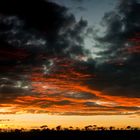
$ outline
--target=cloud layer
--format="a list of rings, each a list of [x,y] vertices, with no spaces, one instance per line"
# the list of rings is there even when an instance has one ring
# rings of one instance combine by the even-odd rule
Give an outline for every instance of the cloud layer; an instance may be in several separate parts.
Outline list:
[[[85,49],[84,41],[87,30],[89,30],[87,21],[81,18],[80,21],[76,21],[74,15],[70,13],[67,8],[49,1],[41,0],[1,0],[0,3],[0,106],[4,109],[1,113],[39,113],[47,113],[63,115],[125,115],[135,114],[139,112],[140,101],[139,96],[140,90],[139,85],[140,81],[140,77],[139,73],[140,69],[140,54],[140,15],[140,2],[132,0],[125,1],[121,0],[119,4],[114,11],[106,13],[105,14],[102,20],[102,24],[106,30],[102,37],[96,36],[96,45],[101,51],[95,54],[100,57],[93,59],[89,51]]]

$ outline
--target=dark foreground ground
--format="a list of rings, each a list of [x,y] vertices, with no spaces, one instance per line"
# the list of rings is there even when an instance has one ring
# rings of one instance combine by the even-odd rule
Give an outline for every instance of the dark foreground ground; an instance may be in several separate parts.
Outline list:
[[[122,130],[124,131],[119,131],[113,130],[115,131],[45,131],[27,132],[1,132],[0,135],[0,140],[140,140],[140,132],[139,130],[135,131],[128,131]]]

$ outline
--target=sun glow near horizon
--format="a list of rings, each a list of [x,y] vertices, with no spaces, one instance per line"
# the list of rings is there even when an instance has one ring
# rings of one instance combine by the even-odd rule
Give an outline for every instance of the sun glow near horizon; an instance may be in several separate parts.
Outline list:
[[[129,125],[133,127],[139,127],[140,125],[140,121],[139,116],[120,115],[116,116],[116,115],[107,116],[103,115],[91,116],[64,116],[41,114],[12,114],[10,115],[0,115],[1,120],[0,123],[0,128],[10,128],[14,129],[19,128],[31,129],[36,128],[40,128],[40,126],[45,125],[46,125],[50,128],[54,128],[59,125],[60,125],[64,128],[69,128],[67,127],[72,126],[73,128],[80,127],[78,128],[83,128],[88,125],[95,125],[99,126],[108,127],[113,126],[117,128],[125,128]]]

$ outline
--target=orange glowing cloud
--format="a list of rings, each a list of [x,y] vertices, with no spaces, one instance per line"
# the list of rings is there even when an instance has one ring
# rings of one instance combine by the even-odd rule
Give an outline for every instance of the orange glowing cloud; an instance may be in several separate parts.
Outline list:
[[[14,106],[15,107],[12,111],[19,112],[27,112],[35,113],[68,114],[66,115],[75,114],[76,111],[78,115],[79,114],[108,114],[112,113],[116,114],[120,114],[124,112],[128,112],[131,111],[136,113],[139,109],[140,103],[140,99],[138,98],[131,98],[118,96],[114,96],[108,95],[108,94],[89,87],[89,86],[85,84],[85,81],[92,79],[97,79],[96,75],[91,75],[82,70],[85,68],[79,69],[81,68],[78,69],[74,62],[72,62],[68,60],[63,59],[59,59],[59,60],[55,58],[55,64],[56,65],[52,64],[52,69],[51,69],[45,73],[43,67],[38,67],[33,69],[30,78],[31,85],[32,87],[32,91],[33,95],[28,95],[18,97],[10,104]]]

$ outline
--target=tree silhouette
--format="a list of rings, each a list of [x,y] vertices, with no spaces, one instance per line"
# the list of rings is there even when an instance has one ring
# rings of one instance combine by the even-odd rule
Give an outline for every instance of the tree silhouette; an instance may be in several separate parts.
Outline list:
[[[87,125],[89,126],[85,126],[85,130],[88,131],[92,129],[92,125]]]
[[[56,130],[59,131],[61,130],[61,125],[60,125],[56,127]]]
[[[68,128],[71,130],[73,130],[73,127],[71,126]]]
[[[114,126],[110,126],[109,129],[109,130],[113,131],[111,130],[115,130],[115,127]]]
[[[88,130],[88,126],[85,126],[85,130],[87,131]]]
[[[79,131],[81,129],[79,127],[75,127],[77,128],[75,129]]]
[[[47,125],[42,125],[44,126],[39,127],[44,130],[49,128],[48,127]]]
[[[97,125],[93,125],[93,130],[95,131],[97,129]]]
[[[127,126],[126,129],[127,130],[131,130],[133,128],[131,126]]]
[[[100,127],[101,131],[104,131],[105,129],[105,127]]]

